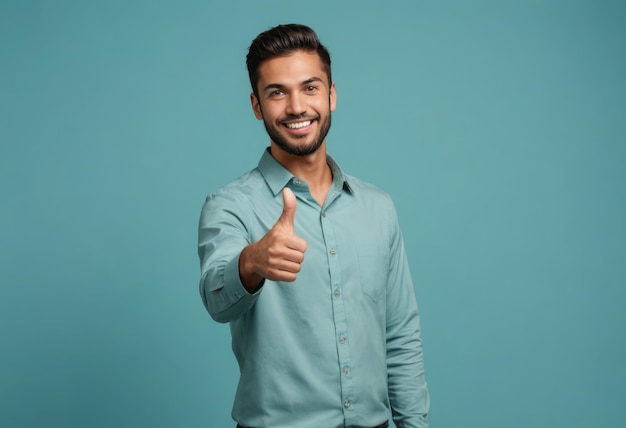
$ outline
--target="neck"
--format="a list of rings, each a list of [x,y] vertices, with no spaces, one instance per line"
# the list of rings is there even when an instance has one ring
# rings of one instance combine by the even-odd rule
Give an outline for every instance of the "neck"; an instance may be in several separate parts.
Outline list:
[[[295,176],[306,181],[313,196],[321,206],[323,206],[326,196],[332,184],[333,179],[331,170],[326,159],[326,143],[324,142],[317,151],[305,156],[298,156],[289,154],[272,142],[271,145],[271,154],[281,165]]]

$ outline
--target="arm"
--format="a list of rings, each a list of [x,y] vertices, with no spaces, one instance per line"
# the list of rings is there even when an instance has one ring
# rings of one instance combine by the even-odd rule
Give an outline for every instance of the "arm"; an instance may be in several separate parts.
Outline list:
[[[208,197],[201,214],[199,230],[199,254],[201,261],[202,277],[200,283],[200,292],[206,307],[213,318],[221,322],[227,322],[239,316],[253,306],[266,279],[277,281],[294,281],[303,261],[306,242],[294,234],[294,221],[296,206],[296,199],[290,189],[284,189],[283,194],[283,212],[274,226],[258,241],[251,243],[249,228],[254,227],[241,216],[253,209],[248,201],[240,196],[224,191],[219,192]]]
[[[228,322],[236,318],[252,307],[258,298],[260,292],[252,293],[247,290],[242,283],[239,274],[239,257],[242,250],[251,242],[246,226],[247,221],[244,215],[250,208],[247,201],[239,195],[225,191],[220,191],[208,196],[202,210],[199,225],[198,250],[201,266],[200,293],[204,304],[213,319],[219,322]]]
[[[410,428],[428,428],[428,414],[430,402],[424,372],[420,323],[420,319],[402,236],[394,210],[393,217],[394,221],[391,232],[389,278],[387,293],[387,324],[386,328],[387,340],[388,390],[394,423],[399,427]]]

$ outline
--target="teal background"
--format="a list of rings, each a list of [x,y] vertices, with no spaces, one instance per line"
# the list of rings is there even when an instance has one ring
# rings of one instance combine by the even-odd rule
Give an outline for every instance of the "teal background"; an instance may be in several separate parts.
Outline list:
[[[328,141],[330,152],[348,172],[388,190],[397,204],[422,315],[425,361],[432,399],[431,427],[621,427],[626,394],[626,33],[626,3],[617,1],[413,1],[391,2],[31,1],[0,1],[0,220],[0,427],[231,427],[230,410],[238,375],[227,326],[211,321],[198,295],[197,220],[205,196],[255,165],[269,139],[251,112],[244,58],[250,41],[260,32],[278,23],[299,22],[313,26],[332,53],[339,102]]]

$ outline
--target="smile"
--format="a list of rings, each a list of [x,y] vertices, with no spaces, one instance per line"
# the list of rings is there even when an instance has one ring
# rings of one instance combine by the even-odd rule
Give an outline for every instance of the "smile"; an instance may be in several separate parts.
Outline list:
[[[294,123],[289,123],[285,124],[286,127],[290,129],[297,129],[305,127],[310,125],[311,123],[310,119],[309,121],[298,122]]]

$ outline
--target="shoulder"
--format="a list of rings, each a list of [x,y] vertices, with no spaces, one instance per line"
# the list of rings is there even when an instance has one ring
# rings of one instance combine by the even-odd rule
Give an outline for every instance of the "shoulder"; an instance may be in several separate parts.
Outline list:
[[[373,184],[351,175],[345,174],[346,183],[347,182],[355,197],[369,201],[378,204],[379,206],[393,209],[393,202],[391,196],[384,190]]]
[[[267,187],[266,183],[257,168],[254,168],[222,187],[208,194],[206,198],[207,201],[215,200],[218,201],[222,200],[229,201],[227,200],[249,199],[250,196],[258,196],[262,187]]]
[[[377,224],[382,227],[385,226],[390,227],[393,232],[400,228],[397,210],[391,196],[383,189],[373,184],[356,177],[344,174],[347,182],[352,191],[353,200],[361,212],[370,216],[370,224]]]
[[[207,195],[202,208],[202,218],[219,216],[220,217],[225,215],[238,217],[243,221],[245,214],[251,210],[255,203],[259,203],[266,194],[271,194],[265,181],[257,168],[249,171],[222,187],[214,191]]]
[[[369,225],[367,232],[372,236],[376,237],[377,242],[387,242],[390,247],[399,234],[400,229],[397,212],[393,201],[390,195],[384,190],[373,184],[353,176],[345,175],[348,184],[352,192],[352,196],[349,200],[353,201],[353,206],[358,212],[358,218],[367,219],[365,223]]]

